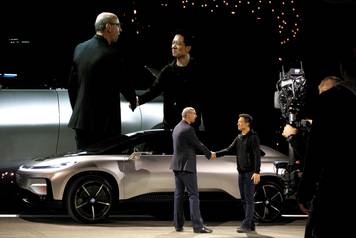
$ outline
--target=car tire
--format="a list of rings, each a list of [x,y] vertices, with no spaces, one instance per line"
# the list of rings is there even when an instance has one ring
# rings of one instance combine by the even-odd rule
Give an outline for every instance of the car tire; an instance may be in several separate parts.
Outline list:
[[[254,195],[255,203],[255,217],[258,221],[263,222],[271,222],[277,220],[282,214],[284,207],[285,201],[285,197],[283,193],[283,188],[275,182],[267,181],[261,181],[256,187]]]
[[[80,178],[74,181],[70,186],[68,192],[68,196],[66,202],[66,207],[69,215],[76,221],[82,223],[96,223],[105,219],[109,216],[111,209],[113,205],[113,191],[111,186],[107,180],[99,176],[92,175],[88,175]]]

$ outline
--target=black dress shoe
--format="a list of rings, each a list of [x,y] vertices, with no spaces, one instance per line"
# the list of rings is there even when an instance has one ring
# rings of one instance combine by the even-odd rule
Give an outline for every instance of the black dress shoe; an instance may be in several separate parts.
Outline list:
[[[179,228],[175,228],[176,232],[182,232],[184,230],[183,227],[177,227]]]
[[[199,229],[194,229],[194,233],[211,233],[214,231],[206,227],[203,227]]]
[[[237,232],[240,233],[247,233],[255,231],[255,228],[247,228],[239,227],[238,229],[237,227]]]

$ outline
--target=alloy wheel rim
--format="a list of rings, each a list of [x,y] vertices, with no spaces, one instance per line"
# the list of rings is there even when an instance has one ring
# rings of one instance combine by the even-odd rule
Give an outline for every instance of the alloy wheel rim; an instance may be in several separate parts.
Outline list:
[[[77,190],[74,199],[74,203],[75,209],[80,217],[84,218],[84,219],[93,221],[98,220],[106,216],[109,211],[111,207],[112,200],[111,193],[109,188],[106,184],[98,182],[88,182],[81,185]]]

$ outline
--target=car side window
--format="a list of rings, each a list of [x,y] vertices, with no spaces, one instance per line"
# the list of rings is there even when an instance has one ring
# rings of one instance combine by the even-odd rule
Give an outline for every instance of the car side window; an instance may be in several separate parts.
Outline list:
[[[134,150],[138,152],[149,152],[153,154],[160,155],[174,154],[173,153],[173,149],[171,132],[167,131],[168,132],[157,133],[147,136],[144,142],[140,144],[136,145]]]
[[[138,144],[134,146],[134,152],[145,152],[143,151],[147,152],[150,152],[150,148],[147,148],[146,143],[147,142],[143,142],[143,143]]]

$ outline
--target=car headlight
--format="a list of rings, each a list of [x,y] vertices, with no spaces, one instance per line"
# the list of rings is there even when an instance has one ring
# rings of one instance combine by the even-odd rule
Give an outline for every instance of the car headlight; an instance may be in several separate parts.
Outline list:
[[[68,161],[64,162],[48,164],[41,164],[43,163],[36,165],[37,164],[31,165],[21,165],[19,169],[23,171],[34,170],[34,169],[39,170],[54,170],[52,169],[58,170],[62,170],[70,167],[76,164],[78,162],[76,161]]]

